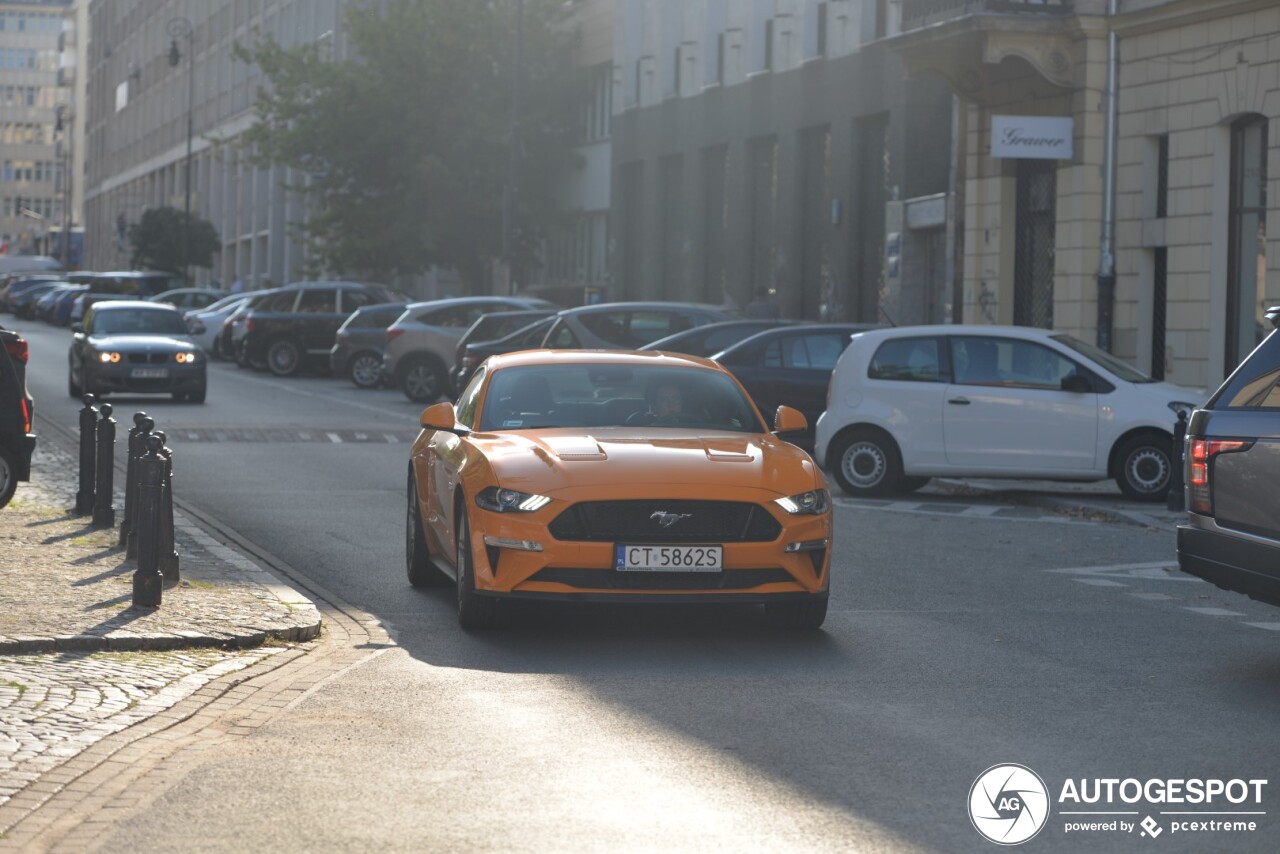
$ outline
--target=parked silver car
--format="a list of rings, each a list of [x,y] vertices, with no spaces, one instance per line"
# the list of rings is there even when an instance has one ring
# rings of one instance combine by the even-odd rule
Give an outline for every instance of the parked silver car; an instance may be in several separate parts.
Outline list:
[[[383,365],[383,374],[411,400],[421,403],[429,403],[452,391],[450,381],[455,360],[457,343],[465,331],[480,317],[491,312],[519,309],[555,309],[554,304],[542,299],[514,297],[463,297],[408,304],[403,314],[387,329]]]

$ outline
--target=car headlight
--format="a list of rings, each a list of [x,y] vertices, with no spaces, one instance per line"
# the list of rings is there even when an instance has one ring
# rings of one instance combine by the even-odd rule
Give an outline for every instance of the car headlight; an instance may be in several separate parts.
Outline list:
[[[830,506],[830,500],[829,493],[824,489],[817,489],[788,497],[776,499],[775,503],[787,512],[796,515],[817,515],[827,512]]]
[[[1177,415],[1184,415],[1189,420],[1193,412],[1198,406],[1198,404],[1187,402],[1174,401],[1167,404],[1169,409]]]
[[[175,361],[181,364],[191,364],[197,361],[197,354],[193,352],[180,352],[175,355]]]
[[[478,507],[495,512],[535,512],[550,503],[551,499],[545,496],[525,493],[514,490],[491,486],[481,491],[475,498]]]
[[[103,363],[119,363],[121,360],[121,354],[117,352],[103,352],[98,355],[98,359]]]

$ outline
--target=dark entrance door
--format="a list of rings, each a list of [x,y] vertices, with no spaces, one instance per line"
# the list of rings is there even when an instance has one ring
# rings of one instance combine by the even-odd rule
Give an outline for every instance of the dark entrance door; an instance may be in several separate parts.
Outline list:
[[[1055,232],[1056,228],[1056,186],[1057,162],[1052,160],[1023,159],[1017,162],[1015,249],[1014,325],[1048,328],[1053,326]]]

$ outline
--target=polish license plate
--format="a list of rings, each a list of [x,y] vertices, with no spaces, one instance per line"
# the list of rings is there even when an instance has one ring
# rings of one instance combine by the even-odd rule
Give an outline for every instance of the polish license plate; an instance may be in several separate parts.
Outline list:
[[[169,377],[169,370],[166,368],[133,368],[130,372],[130,377],[138,379],[162,379]]]
[[[723,547],[718,545],[683,546],[667,545],[635,545],[615,544],[615,567],[616,571],[650,571],[704,573],[717,573],[723,570]]]

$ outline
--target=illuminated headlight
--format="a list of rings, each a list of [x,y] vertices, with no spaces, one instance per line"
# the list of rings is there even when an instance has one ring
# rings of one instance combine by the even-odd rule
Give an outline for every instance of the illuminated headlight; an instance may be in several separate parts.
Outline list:
[[[1193,411],[1197,408],[1197,404],[1193,403],[1175,401],[1167,404],[1169,409],[1177,415],[1182,415],[1189,420]]]
[[[787,512],[796,515],[818,515],[828,511],[830,504],[829,493],[824,489],[819,489],[784,498],[776,499],[776,503]]]
[[[189,364],[194,363],[197,359],[196,353],[192,352],[180,352],[175,355],[175,361],[181,364]]]
[[[534,512],[544,507],[552,500],[548,497],[540,495],[523,493],[513,490],[494,487],[488,487],[476,496],[476,502],[481,508],[495,512]]]
[[[121,354],[117,352],[101,352],[98,357],[101,362],[105,364],[108,363],[119,363],[121,360]]]

